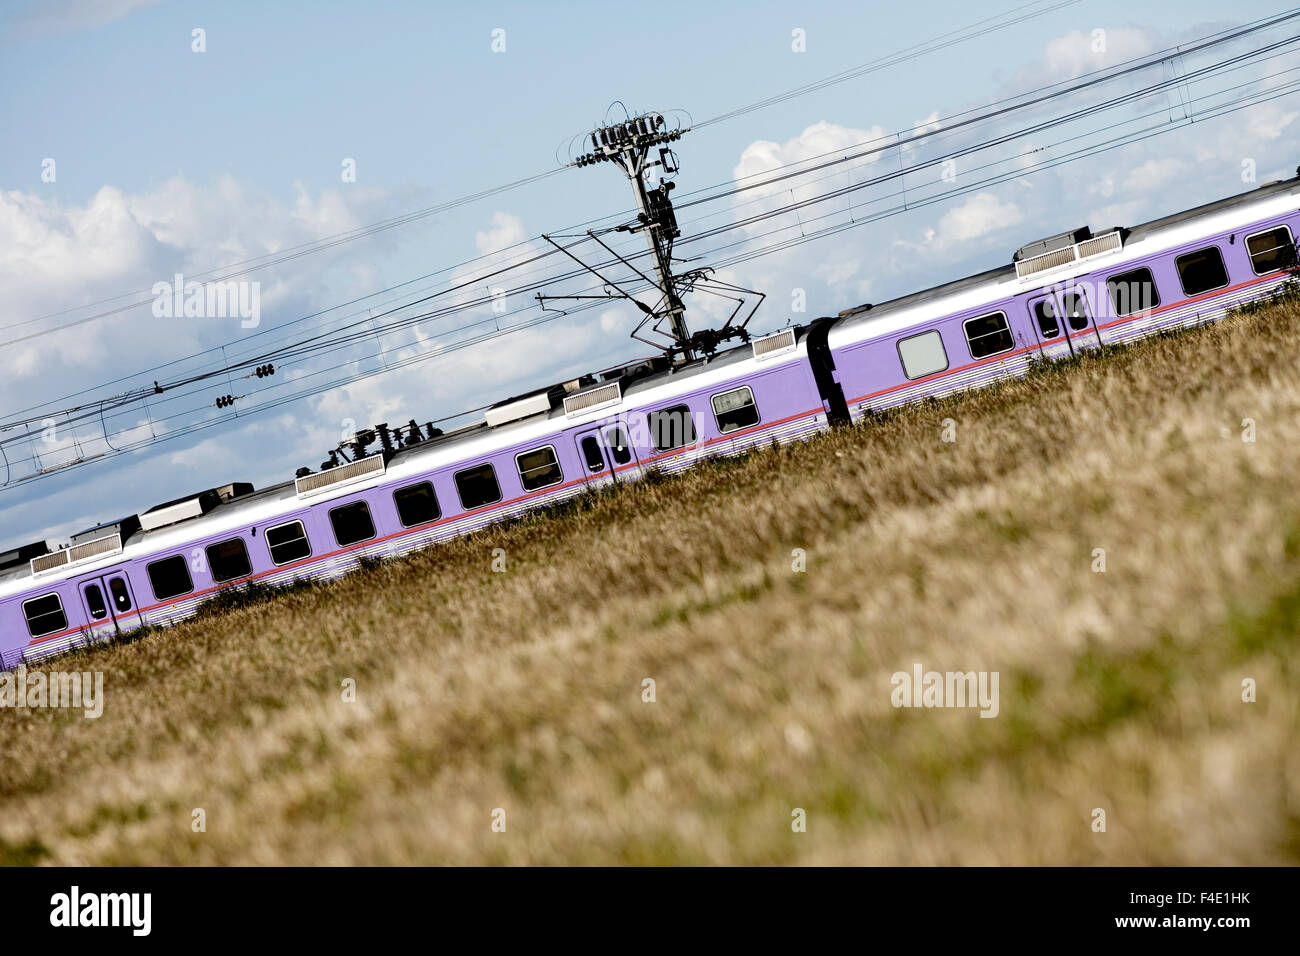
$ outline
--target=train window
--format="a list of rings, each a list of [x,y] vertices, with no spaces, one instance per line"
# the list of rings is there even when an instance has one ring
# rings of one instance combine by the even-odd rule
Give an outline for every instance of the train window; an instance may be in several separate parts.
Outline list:
[[[265,538],[272,561],[277,565],[283,565],[311,555],[311,547],[301,521],[295,521],[272,528],[268,528],[265,533]]]
[[[456,473],[454,478],[462,508],[467,511],[502,500],[501,492],[492,464],[485,464]]]
[[[1175,262],[1183,290],[1186,295],[1193,296],[1211,290],[1223,287],[1228,284],[1228,277],[1221,252],[1217,246],[1212,246],[1178,257]]]
[[[997,312],[966,320],[963,325],[971,356],[977,359],[1011,350],[1015,346],[1005,313]]]
[[[1106,282],[1115,314],[1120,317],[1151,310],[1159,306],[1160,299],[1150,268],[1139,268],[1134,270],[1110,277]]]
[[[114,603],[114,607],[117,612],[131,611],[132,603],[131,598],[124,580],[120,577],[114,577],[109,580],[109,589]]]
[[[67,621],[58,593],[53,593],[27,601],[22,605],[29,633],[34,638],[58,632],[67,629]]]
[[[146,569],[155,597],[159,600],[164,600],[191,592],[193,585],[185,557],[180,554],[147,565]]]
[[[657,451],[664,452],[694,444],[696,437],[692,415],[688,406],[683,404],[649,413],[647,417],[651,438]]]
[[[405,528],[433,521],[440,517],[440,508],[432,484],[426,481],[399,489],[393,495],[400,522]]]
[[[1062,300],[1066,319],[1071,331],[1083,331],[1087,329],[1089,324],[1089,319],[1086,300],[1082,294],[1075,292],[1064,293]]]
[[[605,435],[606,444],[610,451],[616,465],[627,465],[632,459],[632,452],[625,432],[621,424],[606,429]]]
[[[724,434],[760,423],[760,417],[750,387],[743,386],[712,396],[711,401],[719,432]]]
[[[1060,332],[1054,301],[1050,298],[1043,298],[1034,303],[1033,310],[1042,338],[1047,339],[1055,338]]]
[[[605,464],[602,452],[598,441],[594,435],[588,435],[581,440],[580,447],[589,473],[597,473],[605,469]]]
[[[948,369],[948,360],[939,331],[933,330],[897,341],[897,348],[905,376],[909,379],[916,379]]]
[[[85,589],[86,600],[92,619],[101,620],[107,616],[108,611],[101,588],[96,584],[90,584]]]
[[[329,517],[337,543],[341,546],[345,546],[376,537],[376,530],[367,503],[363,501],[358,501],[329,511]]]
[[[1288,226],[1281,226],[1274,229],[1247,237],[1245,242],[1255,274],[1261,275],[1296,266],[1296,249]]]
[[[563,477],[553,446],[548,445],[534,450],[516,455],[515,459],[522,486],[528,492],[559,483]]]
[[[215,581],[219,583],[250,575],[252,570],[246,546],[242,538],[233,538],[207,547],[206,552],[208,566]]]

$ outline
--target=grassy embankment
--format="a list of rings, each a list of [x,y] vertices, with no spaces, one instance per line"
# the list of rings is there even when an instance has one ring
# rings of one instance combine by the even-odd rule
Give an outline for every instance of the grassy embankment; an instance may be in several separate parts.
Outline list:
[[[685,477],[645,481],[321,586],[213,612],[178,628],[66,658],[47,666],[105,671],[106,711],[99,721],[64,711],[0,710],[0,856],[10,862],[63,863],[964,863],[1300,863],[1300,495],[1300,305],[1292,302],[1206,328],[1051,369],[1001,388],[918,407],[802,444],[704,465]],[[998,670],[1001,714],[892,708],[890,676],[917,663],[938,671]],[[506,549],[507,573],[491,572],[492,549]],[[791,832],[792,809],[807,811],[807,833]],[[1242,679],[1254,678],[1259,700],[1242,702]],[[1092,831],[1093,808],[1106,809],[1107,833]],[[492,831],[493,808],[506,810],[506,833]],[[192,832],[192,809],[206,811],[206,832]],[[806,551],[807,571],[792,572],[792,550]],[[344,678],[356,680],[357,702],[342,700]],[[956,442],[941,441],[943,419],[955,421]],[[643,702],[643,679],[656,681],[656,702]],[[1245,418],[1254,419],[1257,441],[1242,441]],[[1093,572],[1096,548],[1105,549],[1106,572]]]

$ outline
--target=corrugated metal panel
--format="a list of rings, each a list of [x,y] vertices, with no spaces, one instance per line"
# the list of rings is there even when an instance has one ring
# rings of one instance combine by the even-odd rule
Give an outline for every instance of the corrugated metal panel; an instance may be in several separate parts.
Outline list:
[[[107,554],[113,553],[123,550],[120,535],[114,534],[99,539],[75,545],[68,549],[69,553],[69,564],[74,564]]]
[[[47,573],[81,563],[109,554],[120,552],[123,546],[121,536],[115,533],[96,539],[76,544],[70,547],[31,559],[31,573],[35,575]]]
[[[796,334],[793,328],[783,330],[777,333],[753,340],[752,345],[754,358],[759,361],[765,360],[792,352],[796,349]]]
[[[564,401],[566,417],[572,417],[592,411],[596,409],[619,404],[621,400],[621,388],[619,382],[613,382],[566,397]]]
[[[1015,262],[1017,277],[1023,279],[1052,269],[1059,268],[1090,257],[1117,250],[1122,246],[1122,239],[1118,230],[1103,235],[1090,238],[1069,246],[1027,259]]]
[[[34,575],[57,569],[64,566],[68,563],[68,549],[62,549],[51,553],[34,558],[30,560],[31,572]]]
[[[382,453],[377,453],[365,458],[337,467],[295,479],[296,494],[301,497],[380,474],[384,473],[386,465]]]
[[[1116,231],[1081,242],[1078,246],[1078,251],[1080,259],[1119,249],[1122,244],[1120,233]]]

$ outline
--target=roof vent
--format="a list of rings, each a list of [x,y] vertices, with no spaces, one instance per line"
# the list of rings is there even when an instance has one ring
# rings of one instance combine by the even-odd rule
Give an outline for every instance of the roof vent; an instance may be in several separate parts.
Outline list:
[[[796,336],[794,328],[788,328],[774,334],[754,339],[752,343],[753,355],[756,361],[765,361],[796,350]]]
[[[619,404],[621,400],[621,386],[619,382],[612,382],[594,388],[579,392],[565,398],[564,403],[566,417],[570,418],[602,408]]]
[[[114,533],[109,535],[74,544],[73,546],[31,559],[30,566],[33,575],[43,574],[112,554],[121,552],[123,548],[121,535]]]
[[[382,452],[331,469],[295,479],[296,494],[300,497],[318,493],[384,473],[386,466]]]
[[[1033,258],[1074,245],[1091,237],[1091,230],[1085,226],[1076,229],[1037,240],[1020,247],[1013,256],[1013,261],[1017,262]]]
[[[1085,228],[1033,243],[1018,250],[1013,258],[1018,278],[1023,279],[1058,268],[1071,265],[1088,258],[1119,250],[1122,246],[1122,236],[1119,228],[1095,237]]]

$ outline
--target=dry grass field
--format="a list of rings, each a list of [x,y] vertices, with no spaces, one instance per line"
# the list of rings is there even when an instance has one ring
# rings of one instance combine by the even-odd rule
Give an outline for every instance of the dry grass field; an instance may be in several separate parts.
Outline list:
[[[322,585],[211,612],[181,627],[61,659],[48,668],[103,670],[107,703],[99,721],[66,711],[0,710],[0,854],[7,863],[104,864],[604,864],[1300,864],[1300,373],[1300,307],[1293,302],[1035,374],[1002,388],[917,407],[801,444],[708,463],[685,477],[651,479]],[[927,669],[1000,673],[1000,711],[992,720],[971,709],[895,709],[890,676],[919,662]],[[1106,810],[1106,832],[1093,832],[1093,808]],[[806,832],[792,832],[793,809],[806,811]],[[505,549],[506,572],[491,571],[495,548]],[[194,808],[205,810],[206,832],[191,829]],[[806,551],[806,571],[792,571],[794,549]],[[1244,679],[1256,683],[1257,701],[1242,701]],[[346,678],[356,681],[356,702],[342,699]],[[494,809],[505,810],[505,832],[493,831]],[[1256,441],[1243,441],[1243,419],[1253,419]],[[643,701],[644,679],[655,680],[655,701]],[[957,441],[940,440],[949,418]]]

